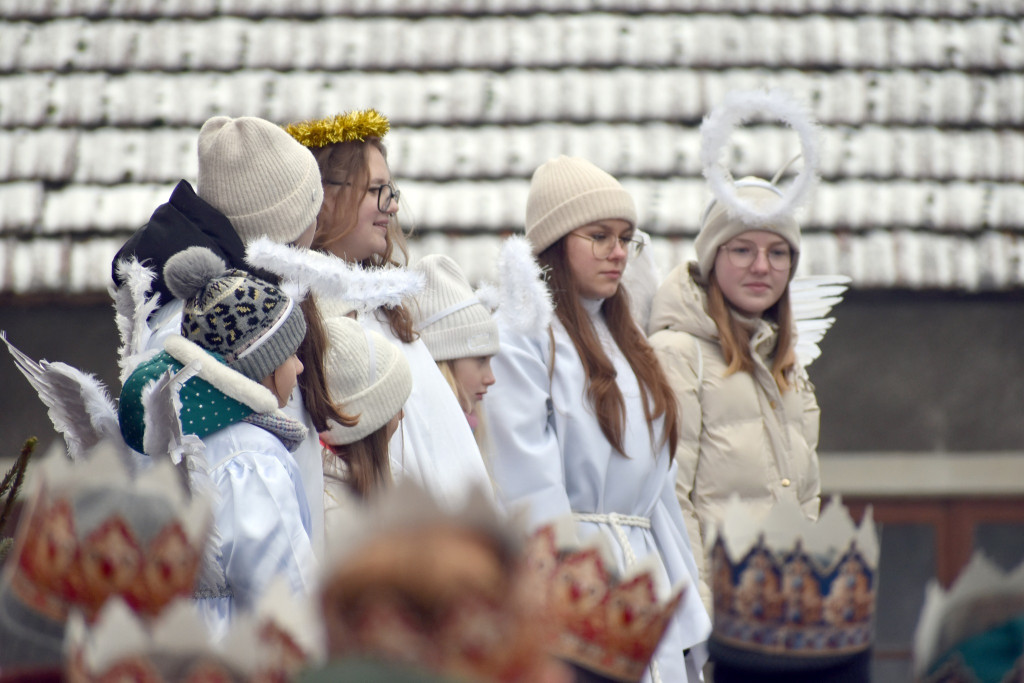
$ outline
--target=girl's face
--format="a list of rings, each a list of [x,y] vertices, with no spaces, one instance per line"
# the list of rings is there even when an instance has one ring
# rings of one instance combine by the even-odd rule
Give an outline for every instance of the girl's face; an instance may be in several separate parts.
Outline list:
[[[453,376],[465,395],[469,397],[473,404],[483,400],[488,388],[496,382],[490,366],[491,356],[482,356],[480,357],[469,357],[457,359],[453,363]]]
[[[362,262],[374,255],[383,255],[387,249],[386,237],[391,219],[399,210],[398,201],[392,197],[382,211],[378,205],[378,198],[381,188],[391,184],[391,175],[385,159],[381,151],[374,146],[368,144],[366,154],[369,185],[365,192],[358,194],[358,203],[354,208],[356,215],[356,224],[347,234],[331,243],[329,249],[335,255],[349,262]],[[335,195],[335,202],[343,187],[328,184],[324,188]],[[389,189],[383,189],[385,196],[389,193]]]
[[[720,247],[714,264],[714,272],[725,299],[739,312],[749,316],[759,317],[779,300],[788,284],[793,252],[788,242],[775,233],[755,230],[742,233]]]
[[[608,298],[616,293],[626,266],[628,255],[627,250],[628,244],[622,241],[632,239],[634,228],[627,221],[619,219],[609,219],[586,225],[571,232],[563,238],[566,242],[565,247],[569,268],[583,298],[596,300]],[[595,253],[603,253],[609,244],[609,240],[613,241],[610,252],[603,258],[599,258]]]
[[[302,374],[304,368],[297,356],[293,354],[278,367],[273,374],[264,380],[264,385],[268,387],[277,397],[280,408],[284,408],[297,384],[297,377]]]

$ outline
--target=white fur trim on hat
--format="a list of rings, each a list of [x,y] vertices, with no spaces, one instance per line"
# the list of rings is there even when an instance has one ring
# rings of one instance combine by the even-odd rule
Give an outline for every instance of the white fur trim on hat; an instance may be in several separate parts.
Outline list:
[[[314,223],[322,203],[323,192],[318,165],[312,154],[277,125],[259,118],[218,116],[207,120],[200,131],[198,145],[199,160],[197,194],[227,217],[245,244],[265,235],[277,243],[293,242]]]
[[[412,376],[408,362],[401,350],[378,333],[363,328],[358,322],[346,317],[334,317],[325,320],[329,346],[326,359],[328,389],[331,399],[346,414],[358,417],[358,423],[352,427],[345,427],[329,420],[329,429],[319,435],[325,442],[334,445],[344,445],[356,442],[381,428],[398,414],[412,390]]]
[[[165,340],[164,348],[171,357],[184,365],[194,361],[199,361],[199,368],[196,375],[227,396],[251,408],[258,413],[272,413],[278,409],[278,400],[271,391],[264,386],[252,380],[213,357],[203,348],[179,335],[172,335]]]
[[[424,274],[426,283],[423,291],[417,299],[414,326],[435,361],[494,355],[500,350],[497,324],[489,311],[477,298],[466,277],[456,262],[446,255],[435,254],[424,257],[412,269]]]
[[[538,254],[573,230],[598,221],[616,219],[626,220],[632,227],[636,225],[636,212],[634,200],[615,178],[585,159],[562,155],[543,164],[535,170],[531,180],[526,213],[526,236],[533,246],[534,254]]]
[[[703,224],[694,244],[701,276],[705,281],[713,268],[719,248],[734,237],[749,231],[765,231],[777,234],[788,242],[793,252],[789,276],[791,280],[796,270],[800,247],[800,227],[791,213],[783,214],[771,222],[753,226],[731,215],[727,207],[720,202],[714,202],[706,212]],[[750,177],[735,182],[736,196],[752,209],[769,213],[775,205],[783,201],[780,190],[766,180]]]

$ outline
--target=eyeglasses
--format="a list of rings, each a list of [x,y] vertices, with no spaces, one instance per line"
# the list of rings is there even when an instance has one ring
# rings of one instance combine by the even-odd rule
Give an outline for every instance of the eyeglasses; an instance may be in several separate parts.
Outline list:
[[[748,268],[752,265],[761,251],[765,252],[769,264],[772,269],[778,271],[786,271],[790,269],[792,262],[792,251],[790,247],[785,245],[775,245],[763,249],[747,243],[740,243],[731,245],[725,245],[721,247],[725,252],[732,266],[743,269]]]
[[[615,237],[608,233],[585,234],[574,232],[568,234],[590,241],[595,258],[602,260],[609,258],[613,252],[616,244],[620,245],[628,258],[637,257],[643,250],[644,244],[641,240],[629,238]]]
[[[380,212],[387,212],[393,199],[397,203],[400,201],[401,191],[396,188],[392,182],[376,186],[369,186],[366,191],[377,194],[377,207]],[[344,182],[339,182],[328,180],[324,180],[323,182],[330,185],[345,186],[350,186],[352,183]]]

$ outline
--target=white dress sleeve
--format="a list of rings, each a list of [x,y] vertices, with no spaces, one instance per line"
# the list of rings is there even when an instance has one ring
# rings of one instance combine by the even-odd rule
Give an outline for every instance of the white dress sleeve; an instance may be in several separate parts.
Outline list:
[[[484,402],[488,424],[493,444],[492,465],[501,498],[511,511],[526,504],[532,523],[537,524],[571,512],[566,486],[562,454],[551,413],[549,369],[546,362],[547,344],[512,331],[503,326],[500,331],[501,351],[490,361],[495,380]]]

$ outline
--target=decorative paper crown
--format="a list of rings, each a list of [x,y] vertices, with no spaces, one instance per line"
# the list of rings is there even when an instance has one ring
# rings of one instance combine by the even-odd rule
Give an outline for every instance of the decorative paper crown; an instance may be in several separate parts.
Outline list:
[[[34,474],[32,499],[20,524],[5,579],[14,595],[33,611],[62,624],[71,608],[81,609],[89,620],[111,596],[121,596],[132,609],[147,617],[157,614],[174,598],[192,596],[212,520],[208,502],[202,498],[188,499],[177,470],[166,460],[159,461],[132,482],[113,447],[101,443],[88,460],[72,463],[62,456],[52,455],[39,463]]]
[[[666,600],[660,600],[654,561],[646,557],[620,576],[612,553],[604,536],[598,534],[581,546],[575,539],[575,525],[570,517],[558,520],[537,530],[527,543],[526,553],[528,593],[536,598],[547,611],[549,630],[547,636],[550,654],[611,679],[633,683],[640,680],[685,593],[685,586],[678,586]]]
[[[235,616],[227,635],[215,643],[193,601],[175,600],[157,619],[147,622],[139,619],[123,601],[115,599],[106,604],[93,625],[89,627],[78,612],[69,620],[65,662],[67,678],[72,681],[121,681],[125,683],[144,683],[219,681],[256,681],[267,682],[293,680],[299,671],[324,659],[318,636],[321,631],[308,602],[292,597],[284,580],[274,582],[263,596],[254,613]]]
[[[373,108],[359,111],[353,111],[317,120],[305,121],[288,125],[284,128],[292,137],[307,148],[319,148],[329,144],[353,141],[363,141],[368,137],[382,138],[388,133],[390,126],[388,119]]]
[[[947,593],[934,579],[927,587],[925,603],[917,627],[914,644],[915,678],[923,683],[993,681],[1010,683],[1024,680],[1024,640],[1020,637],[1024,626],[1024,562],[1011,572],[1004,572],[983,554],[977,552]]]
[[[858,529],[838,498],[825,509],[817,523],[806,519],[795,501],[781,500],[763,520],[752,520],[748,509],[736,499],[730,502],[712,542],[712,584],[714,611],[712,639],[743,651],[774,655],[827,656],[861,653],[871,647],[877,582],[878,542],[870,507]]]

